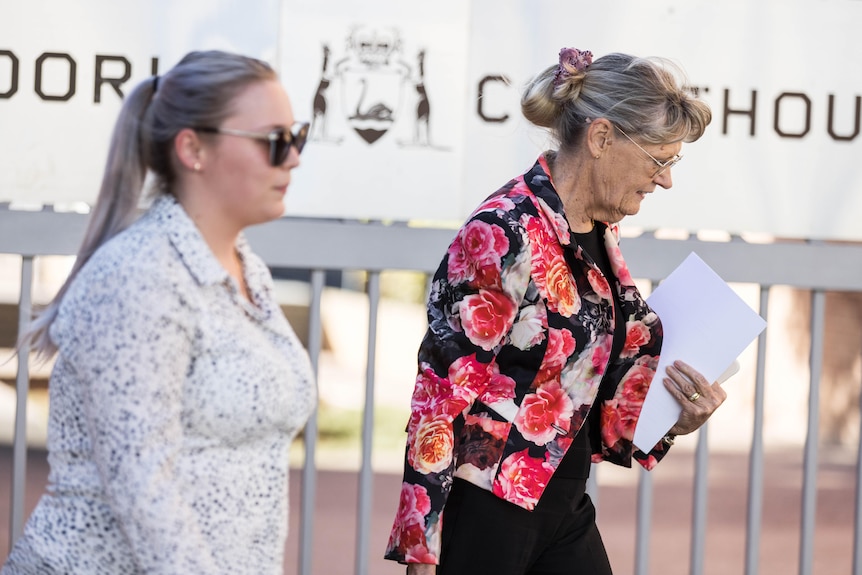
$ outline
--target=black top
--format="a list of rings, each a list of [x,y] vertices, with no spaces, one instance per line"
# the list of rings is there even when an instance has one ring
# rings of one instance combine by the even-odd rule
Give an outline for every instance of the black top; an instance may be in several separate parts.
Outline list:
[[[589,475],[591,454],[601,450],[601,439],[599,434],[601,405],[603,401],[612,398],[614,390],[605,377],[600,384],[598,396],[584,424],[555,472],[554,477],[562,477],[586,479]],[[603,243],[603,236],[606,226],[597,222],[592,231],[584,233],[572,233],[573,240],[593,259],[607,279],[614,293],[614,286],[617,280],[612,270],[609,257]],[[618,300],[614,297],[614,306],[615,328],[609,364],[616,360],[622,350],[625,340],[625,323]]]

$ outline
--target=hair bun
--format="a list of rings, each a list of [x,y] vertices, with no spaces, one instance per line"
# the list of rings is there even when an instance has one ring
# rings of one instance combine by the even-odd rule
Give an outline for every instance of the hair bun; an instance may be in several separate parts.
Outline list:
[[[593,55],[590,51],[583,51],[573,48],[561,48],[559,55],[559,62],[555,72],[553,82],[555,87],[558,87],[572,76],[579,78],[583,75],[592,63]]]

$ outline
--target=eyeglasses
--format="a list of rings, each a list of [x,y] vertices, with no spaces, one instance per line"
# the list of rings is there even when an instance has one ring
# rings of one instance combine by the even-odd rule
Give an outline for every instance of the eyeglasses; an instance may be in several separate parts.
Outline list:
[[[193,129],[202,132],[243,137],[268,142],[269,146],[269,162],[274,168],[283,164],[289,155],[291,146],[295,147],[299,155],[307,142],[309,127],[309,122],[299,122],[292,125],[290,131],[280,127],[273,129],[267,133],[262,133],[224,128],[210,127],[197,127]]]
[[[658,167],[657,171],[651,176],[654,178],[676,165],[683,157],[682,155],[678,154],[666,161],[662,162],[653,156],[620,128],[621,127],[615,125],[616,128],[630,141],[649,157]]]

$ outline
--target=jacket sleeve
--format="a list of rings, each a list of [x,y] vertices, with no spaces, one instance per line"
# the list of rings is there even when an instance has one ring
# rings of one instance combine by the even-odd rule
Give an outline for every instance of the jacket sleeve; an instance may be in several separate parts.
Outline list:
[[[74,369],[83,394],[85,418],[94,461],[100,476],[104,492],[142,572],[157,574],[219,573],[207,541],[201,532],[197,514],[183,494],[175,474],[175,464],[183,443],[182,394],[192,357],[193,327],[188,313],[181,313],[178,298],[168,280],[118,272],[90,275],[78,289],[70,291],[55,325],[59,351]]]
[[[438,564],[441,541],[441,519],[453,478],[458,435],[465,414],[487,387],[494,373],[496,354],[508,337],[529,281],[529,256],[527,244],[517,222],[510,222],[505,213],[492,210],[477,213],[462,227],[449,247],[434,278],[427,305],[429,328],[419,350],[419,369],[412,398],[405,459],[405,469],[399,505],[386,552],[386,558],[406,563]]]
[[[613,272],[621,285],[621,312],[627,321],[624,351],[611,369],[616,388],[613,399],[603,402],[601,420],[602,452],[594,457],[594,461],[603,460],[630,468],[634,459],[647,470],[652,470],[670,449],[662,440],[647,452],[637,449],[632,441],[648,390],[651,385],[662,385],[656,372],[663,342],[663,330],[659,316],[651,309],[640,293],[620,250],[618,224],[610,224],[605,234],[605,245]]]
[[[669,451],[670,446],[660,440],[647,454],[640,450],[635,450],[633,457],[637,462],[647,470],[652,470],[663,458]]]

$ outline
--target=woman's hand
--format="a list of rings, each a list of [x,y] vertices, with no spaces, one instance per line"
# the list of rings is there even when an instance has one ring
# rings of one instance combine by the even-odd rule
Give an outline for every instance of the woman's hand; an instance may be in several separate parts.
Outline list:
[[[676,424],[668,432],[673,435],[682,435],[690,433],[698,429],[726,399],[726,393],[720,384],[711,385],[699,372],[684,362],[678,360],[667,368],[667,376],[664,380],[665,386],[682,407],[682,412]]]
[[[432,564],[424,564],[410,563],[407,568],[407,575],[435,575],[437,566]]]

